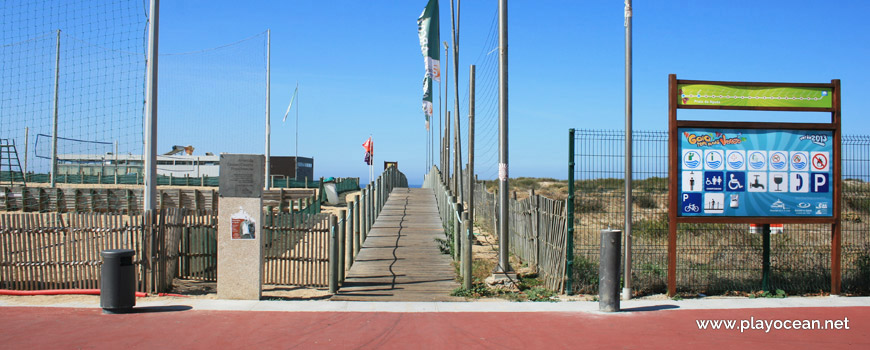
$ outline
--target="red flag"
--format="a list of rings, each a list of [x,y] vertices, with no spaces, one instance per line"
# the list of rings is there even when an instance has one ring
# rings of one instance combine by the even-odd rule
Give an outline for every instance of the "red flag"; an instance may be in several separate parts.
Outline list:
[[[373,143],[370,136],[367,141],[365,141],[362,145],[368,154],[369,153],[373,153]]]
[[[365,163],[369,165],[372,165],[373,157],[373,143],[371,139],[371,137],[369,137],[367,141],[365,141],[362,145],[366,151],[364,159]]]

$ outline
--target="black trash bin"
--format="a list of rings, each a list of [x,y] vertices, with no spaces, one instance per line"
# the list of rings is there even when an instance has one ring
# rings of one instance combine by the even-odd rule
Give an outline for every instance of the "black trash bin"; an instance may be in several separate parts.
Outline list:
[[[103,309],[103,313],[113,314],[130,312],[135,305],[135,292],[136,288],[135,275],[135,267],[133,263],[133,259],[136,251],[127,249],[111,249],[100,252],[103,259],[101,271],[101,282],[100,305]]]

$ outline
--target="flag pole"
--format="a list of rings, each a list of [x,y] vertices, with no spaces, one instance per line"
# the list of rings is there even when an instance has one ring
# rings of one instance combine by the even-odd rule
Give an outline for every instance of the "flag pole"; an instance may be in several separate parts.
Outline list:
[[[271,185],[270,176],[271,140],[270,101],[270,29],[267,29],[266,56],[266,106],[265,117],[266,121],[265,132],[265,189],[270,189]]]
[[[298,181],[298,146],[299,132],[298,134],[299,126],[299,121],[298,114],[299,109],[298,104],[299,102],[297,101],[296,117],[296,121],[295,134],[296,132],[295,141],[295,157],[294,162],[295,166],[294,173],[294,180]],[[296,83],[296,96],[298,99],[298,80]]]

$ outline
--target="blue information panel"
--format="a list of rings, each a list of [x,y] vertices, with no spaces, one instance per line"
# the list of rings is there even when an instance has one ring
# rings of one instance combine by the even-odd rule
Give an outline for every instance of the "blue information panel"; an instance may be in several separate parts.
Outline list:
[[[831,217],[833,208],[832,146],[833,138],[831,131],[679,128],[680,183],[680,216],[717,216],[730,217],[753,216],[782,216]]]

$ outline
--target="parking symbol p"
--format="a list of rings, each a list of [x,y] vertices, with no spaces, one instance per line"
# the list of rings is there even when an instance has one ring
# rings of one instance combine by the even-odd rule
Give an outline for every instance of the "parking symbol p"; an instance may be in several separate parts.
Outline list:
[[[812,173],[811,186],[811,192],[820,192],[825,193],[829,192],[829,180],[828,173]]]

